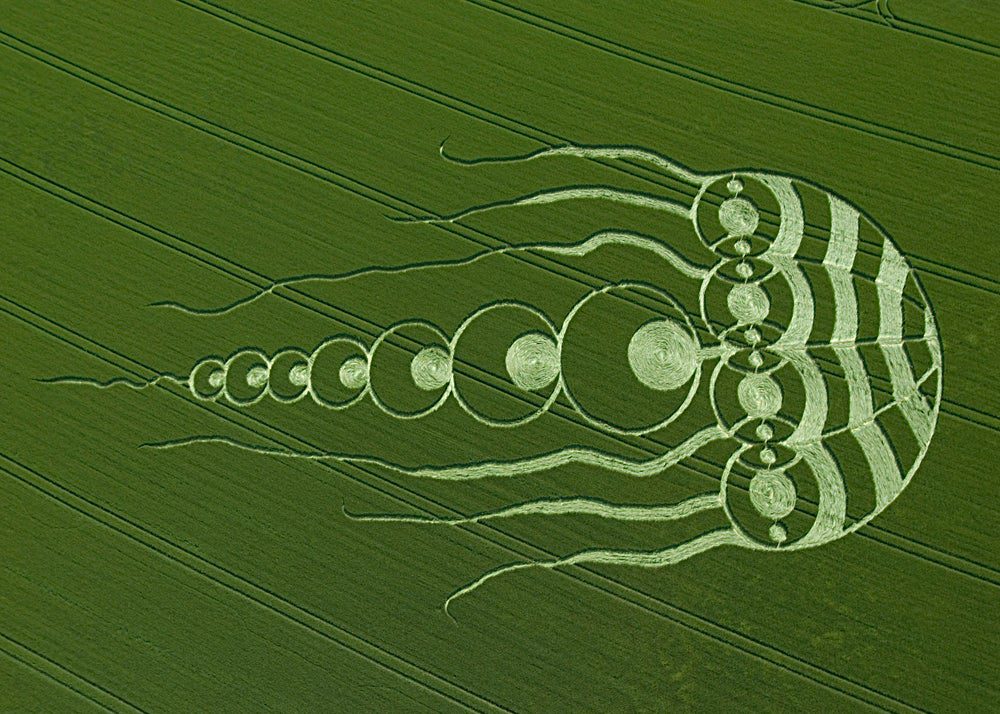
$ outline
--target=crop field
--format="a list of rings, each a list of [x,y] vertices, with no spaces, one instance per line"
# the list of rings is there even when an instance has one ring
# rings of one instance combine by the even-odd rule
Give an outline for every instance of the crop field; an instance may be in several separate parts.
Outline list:
[[[996,712],[1000,698],[1000,361],[1000,130],[1000,3],[933,0],[672,0],[668,1],[430,0],[0,0],[0,712],[685,712]]]

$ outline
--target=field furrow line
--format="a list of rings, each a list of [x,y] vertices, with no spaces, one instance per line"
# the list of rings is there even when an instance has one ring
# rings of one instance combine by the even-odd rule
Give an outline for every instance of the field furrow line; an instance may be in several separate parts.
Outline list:
[[[18,175],[0,167],[0,172],[5,173],[59,199],[175,251],[237,279],[248,281],[234,269],[218,265],[218,260],[246,273],[252,273],[248,269],[217,254],[210,254],[214,259],[195,256],[173,243],[191,244],[174,235],[76,194],[66,195],[40,184],[37,180]],[[1000,587],[1000,571],[941,548],[914,542],[921,554],[909,550],[899,542],[910,542],[910,538],[887,530],[876,524],[870,524],[858,533],[862,536],[897,548],[963,575]],[[299,291],[292,290],[298,297],[275,293],[279,297],[331,320],[340,326],[348,326],[373,338],[384,328],[339,306],[333,306]],[[678,467],[716,483],[724,465],[696,454],[690,461],[707,468],[696,468],[690,463],[680,463]],[[649,436],[628,439],[621,437],[616,440],[648,456],[656,456],[670,445]],[[554,416],[583,427],[599,435],[604,435],[592,426],[580,422],[574,412],[562,408],[553,410]],[[468,375],[484,385],[512,397],[517,396],[491,382],[474,375]],[[330,313],[328,308],[354,319],[347,323]],[[741,481],[733,485],[745,491],[749,486]],[[80,201],[88,201],[100,206],[103,211],[85,204]],[[799,506],[797,511],[811,515],[815,515]],[[815,508],[817,504],[807,499],[801,499]],[[890,537],[883,541],[882,533]]]
[[[1000,157],[870,120],[863,119],[815,104],[753,87],[703,70],[632,48],[498,0],[465,0],[470,3],[546,32],[552,33],[612,55],[753,101],[872,136],[889,140],[959,161],[993,170],[1000,170]]]
[[[651,615],[663,619],[809,681],[868,705],[888,711],[921,711],[916,707],[888,694],[752,637],[743,634],[589,568],[575,565],[559,573],[637,607]],[[0,310],[52,337],[95,357],[109,365],[142,380],[155,373],[152,369],[122,354],[1,295]],[[481,524],[477,526],[457,526],[468,533],[500,547],[518,557],[553,558],[555,554],[505,532],[493,525]],[[253,427],[242,424],[230,415],[224,415],[170,386],[160,384],[155,387],[283,447],[288,448],[280,439],[260,432],[259,427],[290,437],[299,445],[314,450],[318,447],[299,437],[290,435],[246,414],[235,415],[240,419],[255,423]],[[339,469],[320,461],[320,466],[340,477],[345,477],[428,515],[435,515],[428,508],[396,495],[354,474],[361,471],[379,481],[391,483],[396,489],[407,490],[360,465]],[[192,557],[224,572],[229,571],[192,553]],[[456,511],[440,504],[434,505],[457,516]],[[318,621],[327,622],[317,614],[306,612]],[[77,341],[89,343],[90,347],[80,346]],[[106,354],[116,355],[118,360],[109,358]],[[125,520],[120,514],[113,514],[116,518]],[[512,547],[509,542],[517,543],[519,548]],[[116,360],[126,361],[129,366],[120,363]],[[150,533],[156,539],[162,536]]]
[[[512,133],[551,147],[574,143],[568,138],[510,117],[416,81],[388,71],[305,39],[207,0],[175,0],[182,4],[211,15],[243,30],[392,87]],[[924,272],[993,294],[1000,295],[1000,280],[913,253],[907,253],[910,260]],[[615,163],[597,159],[587,159],[592,162],[647,182],[667,191],[668,198],[690,199],[689,186],[646,165],[627,160]],[[807,222],[805,226],[808,239],[826,242],[822,227]],[[858,250],[874,257],[880,256],[880,245],[864,239]],[[762,213],[762,222],[772,227],[777,225],[778,215],[766,208]]]

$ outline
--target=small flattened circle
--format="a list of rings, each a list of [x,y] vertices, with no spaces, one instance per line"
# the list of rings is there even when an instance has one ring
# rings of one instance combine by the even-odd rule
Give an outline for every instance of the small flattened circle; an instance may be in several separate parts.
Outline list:
[[[740,197],[736,197],[723,200],[719,210],[719,222],[728,231],[730,235],[743,236],[752,234],[758,227],[760,215],[757,209],[750,200]]]
[[[506,428],[528,423],[546,413],[561,394],[561,342],[556,326],[546,314],[533,305],[512,300],[503,300],[484,305],[469,315],[454,332],[450,345],[453,361],[464,368],[454,372],[452,377],[453,391],[456,403],[478,422],[494,427]],[[507,387],[503,392],[507,397],[498,399],[494,386],[472,376],[477,372],[504,375]]]
[[[302,350],[295,348],[288,348],[278,352],[271,358],[268,374],[268,394],[277,401],[283,403],[293,403],[305,396],[309,380],[309,356]]]
[[[724,258],[739,258],[746,255],[760,255],[766,252],[780,230],[783,208],[774,189],[781,184],[772,175],[757,173],[730,174],[708,177],[695,199],[693,207],[694,227],[699,240],[718,256]]]
[[[268,367],[259,365],[250,369],[246,376],[247,385],[254,388],[262,388],[267,385],[268,377]]]
[[[629,343],[627,351],[629,363],[636,377],[647,387],[660,391],[673,390],[683,385],[691,378],[698,366],[697,345],[682,325],[672,320],[655,320],[642,325],[634,334]]]
[[[554,340],[548,336],[539,332],[531,332],[518,337],[508,348],[505,359],[506,369],[515,385],[524,391],[535,391],[548,386],[558,377],[560,369],[560,361],[558,348]]]
[[[188,382],[192,395],[201,400],[212,400],[219,395],[225,382],[225,364],[218,358],[206,358],[197,363],[192,369],[189,375]]]
[[[796,495],[795,486],[791,479],[781,471],[758,471],[751,480],[749,486],[750,499],[753,506],[761,516],[773,520],[777,520],[786,516],[794,510],[796,501]]]
[[[270,362],[264,353],[256,349],[247,349],[234,353],[225,363],[225,378],[223,386],[223,392],[227,400],[234,404],[241,406],[249,406],[263,398],[266,392]]]
[[[327,408],[341,410],[353,405],[368,393],[368,370],[369,358],[366,348],[360,341],[345,335],[338,335],[329,338],[317,347],[309,357],[303,369],[290,371],[288,379],[294,384],[305,381],[307,392],[316,403]]]
[[[787,418],[775,417],[763,424],[760,420],[736,414],[736,419],[727,418],[722,423],[735,426],[733,437],[744,443],[749,448],[741,453],[740,463],[754,469],[767,468],[776,468],[789,462],[795,458],[795,451],[782,444],[799,425]],[[727,413],[726,417],[732,417],[733,413]]]
[[[762,322],[768,315],[770,311],[770,302],[767,294],[761,286],[756,284],[739,284],[733,286],[730,290],[727,297],[727,304],[730,312],[737,321],[742,324],[750,324]]]
[[[557,382],[568,403],[590,424],[611,433],[639,435],[658,430],[680,418],[693,401],[698,390],[705,356],[688,312],[667,292],[646,283],[621,282],[604,286],[584,296],[567,314],[557,339],[560,349],[560,378]],[[666,370],[657,355],[657,332],[669,344],[676,341],[679,360]],[[620,303],[620,297],[635,294],[647,297],[654,304],[630,300],[625,306]],[[650,394],[651,389],[668,389]],[[685,381],[682,387],[671,389]]]
[[[755,418],[765,418],[773,416],[780,410],[782,403],[782,393],[780,385],[769,375],[759,374],[747,374],[740,382],[737,389],[737,395],[740,405],[748,416]]]
[[[435,391],[447,385],[451,378],[451,358],[449,352],[440,346],[433,345],[421,349],[412,359],[410,367],[411,376],[415,385],[420,389],[427,391]]]
[[[304,364],[296,364],[289,370],[288,379],[291,384],[298,387],[303,387],[309,384],[309,369],[308,365],[303,363]]]
[[[772,540],[779,545],[787,540],[787,529],[782,523],[775,523],[770,526],[769,531],[769,535]]]
[[[735,350],[729,356],[726,363],[729,368],[741,373],[773,373],[788,360],[772,347],[784,334],[775,324],[765,321],[755,325],[737,324],[719,332],[719,341]]]
[[[366,359],[358,356],[354,356],[346,359],[341,365],[338,371],[338,377],[342,385],[348,389],[353,390],[359,390],[366,386],[368,381],[368,364]]]
[[[376,338],[369,352],[367,361],[368,373],[364,392],[368,393],[376,407],[396,419],[415,419],[428,415],[440,407],[451,393],[454,377],[452,371],[453,353],[447,337],[437,326],[422,320],[407,320],[392,325]]]

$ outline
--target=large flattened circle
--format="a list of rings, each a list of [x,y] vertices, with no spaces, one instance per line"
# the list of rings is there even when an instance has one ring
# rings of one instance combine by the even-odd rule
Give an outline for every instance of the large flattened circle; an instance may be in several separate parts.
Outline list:
[[[460,368],[454,375],[454,395],[460,406],[474,418],[485,424],[496,427],[511,427],[527,423],[546,413],[559,396],[561,381],[560,341],[555,326],[543,312],[529,304],[513,301],[503,301],[483,306],[468,316],[455,332],[451,344],[453,353]],[[475,374],[490,375],[489,379],[475,378]],[[500,388],[492,382],[501,380]]]
[[[452,392],[452,357],[448,339],[440,329],[431,323],[421,320],[408,320],[394,325],[382,333],[372,345],[368,367],[368,386],[373,402],[382,410],[395,418],[410,419],[425,416],[437,410]]]
[[[660,288],[643,283],[625,282],[595,290],[584,296],[570,311],[561,329],[563,391],[573,406],[588,422],[612,433],[625,434],[646,434],[664,427],[680,416],[691,402],[698,388],[701,370],[700,346],[688,316],[671,296]]]

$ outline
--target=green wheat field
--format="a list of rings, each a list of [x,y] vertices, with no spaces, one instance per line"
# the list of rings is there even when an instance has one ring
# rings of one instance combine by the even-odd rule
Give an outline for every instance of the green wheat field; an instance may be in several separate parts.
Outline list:
[[[987,712],[1000,710],[1000,361],[1000,3],[933,0],[673,0],[660,2],[520,0],[0,0],[0,712],[855,712]],[[464,163],[456,158],[512,157],[563,145],[644,147],[705,175],[769,171],[822,187],[804,196],[809,249],[820,267],[832,222],[812,209],[831,192],[858,207],[905,255],[941,334],[943,387],[933,437],[911,483],[868,525],[820,546],[778,553],[724,545],[662,567],[552,561],[593,548],[643,554],[687,542],[730,524],[720,507],[670,521],[627,521],[594,513],[539,513],[439,524],[545,498],[659,507],[718,490],[730,452],[710,447],[653,476],[636,478],[586,462],[497,478],[429,479],[399,469],[524,459],[572,447],[637,463],[661,455],[714,418],[707,365],[684,417],[662,430],[609,430],[582,416],[567,397],[519,393],[505,370],[504,350],[537,314],[500,307],[468,332],[471,353],[454,363],[456,386],[476,410],[507,421],[546,407],[540,418],[505,428],[478,422],[456,400],[415,388],[409,363],[434,338],[424,326],[386,338],[381,369],[367,376],[393,410],[429,414],[401,420],[366,399],[341,410],[303,401],[200,399],[186,383],[195,364],[253,348],[268,356],[293,347],[307,355],[334,335],[370,347],[401,320],[425,320],[448,338],[480,306],[518,300],[560,324],[583,295],[624,280],[658,286],[698,322],[699,285],[649,251],[616,242],[584,256],[510,250],[527,244],[573,244],[608,229],[651,236],[694,263],[709,264],[690,223],[661,210],[592,197],[494,208],[448,221],[421,221],[548,190],[600,187],[691,206],[699,189],[642,159],[556,155],[525,161]],[[591,412],[612,423],[644,424],[668,409],[666,392],[626,390],[618,344],[669,307],[657,295],[632,291],[581,317],[566,337],[562,368]],[[875,497],[862,455],[841,456],[849,516]],[[818,494],[802,486],[786,519],[789,537],[816,520]],[[830,339],[836,312],[830,287],[813,280],[815,330]],[[844,378],[834,351],[816,355],[817,380]],[[885,369],[870,374],[875,406],[895,396]],[[860,251],[878,272],[881,238],[862,233]],[[511,563],[535,563],[461,591],[479,576]],[[732,476],[723,491],[748,503],[748,478]],[[878,306],[858,293],[862,319],[879,320]],[[885,431],[894,445],[907,424],[899,416]],[[726,295],[707,298],[711,313],[726,315]],[[348,275],[347,279],[279,282],[308,275]],[[803,408],[805,397],[786,392],[784,409]],[[410,522],[370,520],[371,513],[412,517]],[[296,458],[343,453],[367,458]]]

